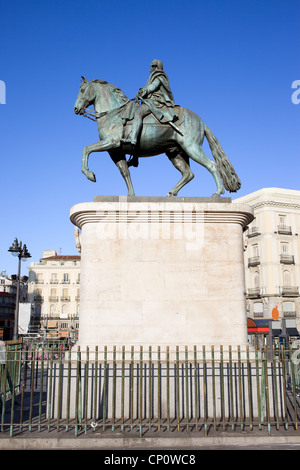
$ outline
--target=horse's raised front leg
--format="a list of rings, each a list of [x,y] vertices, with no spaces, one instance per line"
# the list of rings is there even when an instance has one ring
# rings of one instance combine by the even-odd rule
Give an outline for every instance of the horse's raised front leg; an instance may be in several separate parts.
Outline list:
[[[81,170],[87,177],[90,181],[96,182],[96,178],[94,173],[88,169],[88,163],[89,155],[94,152],[98,152],[107,151],[112,149],[118,147],[118,143],[112,140],[105,139],[105,140],[97,142],[97,143],[84,147],[83,151],[82,164]]]

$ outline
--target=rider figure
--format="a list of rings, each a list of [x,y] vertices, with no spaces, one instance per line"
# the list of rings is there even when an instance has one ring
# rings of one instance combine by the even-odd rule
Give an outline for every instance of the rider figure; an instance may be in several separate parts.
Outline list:
[[[139,90],[136,96],[136,101],[141,100],[141,106],[138,107],[134,115],[131,134],[128,139],[122,139],[123,142],[130,142],[135,147],[143,125],[143,119],[151,113],[163,124],[176,121],[178,116],[174,108],[175,104],[173,95],[169,85],[169,81],[167,75],[163,70],[163,65],[161,61],[156,59],[152,61],[150,69],[151,74],[145,86]]]

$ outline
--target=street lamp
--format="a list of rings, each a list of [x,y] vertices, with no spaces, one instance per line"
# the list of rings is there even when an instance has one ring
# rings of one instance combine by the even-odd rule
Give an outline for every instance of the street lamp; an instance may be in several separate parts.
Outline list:
[[[31,257],[30,253],[28,252],[26,244],[22,245],[22,242],[19,243],[17,238],[16,237],[12,245],[8,250],[8,251],[12,253],[13,256],[18,256],[19,260],[18,265],[17,288],[16,299],[16,307],[15,312],[14,327],[13,340],[17,340],[18,338],[18,334],[19,312],[19,298],[20,282],[21,264],[21,260],[23,261],[27,261],[27,259]]]

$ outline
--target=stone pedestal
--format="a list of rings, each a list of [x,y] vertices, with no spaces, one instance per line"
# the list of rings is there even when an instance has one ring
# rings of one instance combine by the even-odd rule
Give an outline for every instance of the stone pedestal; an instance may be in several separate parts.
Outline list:
[[[94,202],[81,203],[71,207],[70,219],[81,231],[78,236],[78,244],[81,254],[81,277],[79,327],[79,344],[82,348],[107,345],[126,346],[168,346],[172,347],[188,345],[245,345],[247,341],[247,332],[243,251],[243,228],[253,220],[253,210],[249,205],[232,203],[230,198],[192,198],[108,197],[96,196]]]

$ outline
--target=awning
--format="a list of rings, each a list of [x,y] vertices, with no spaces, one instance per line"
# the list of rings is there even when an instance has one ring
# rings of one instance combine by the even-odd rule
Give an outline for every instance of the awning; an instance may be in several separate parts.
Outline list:
[[[248,318],[247,321],[247,329],[249,334],[268,334],[270,329],[269,326],[269,320],[261,319],[255,319]]]
[[[297,328],[287,328],[286,331],[288,336],[295,336],[299,337],[300,336],[298,331]]]
[[[60,331],[59,333],[59,337],[68,338],[68,331]]]

